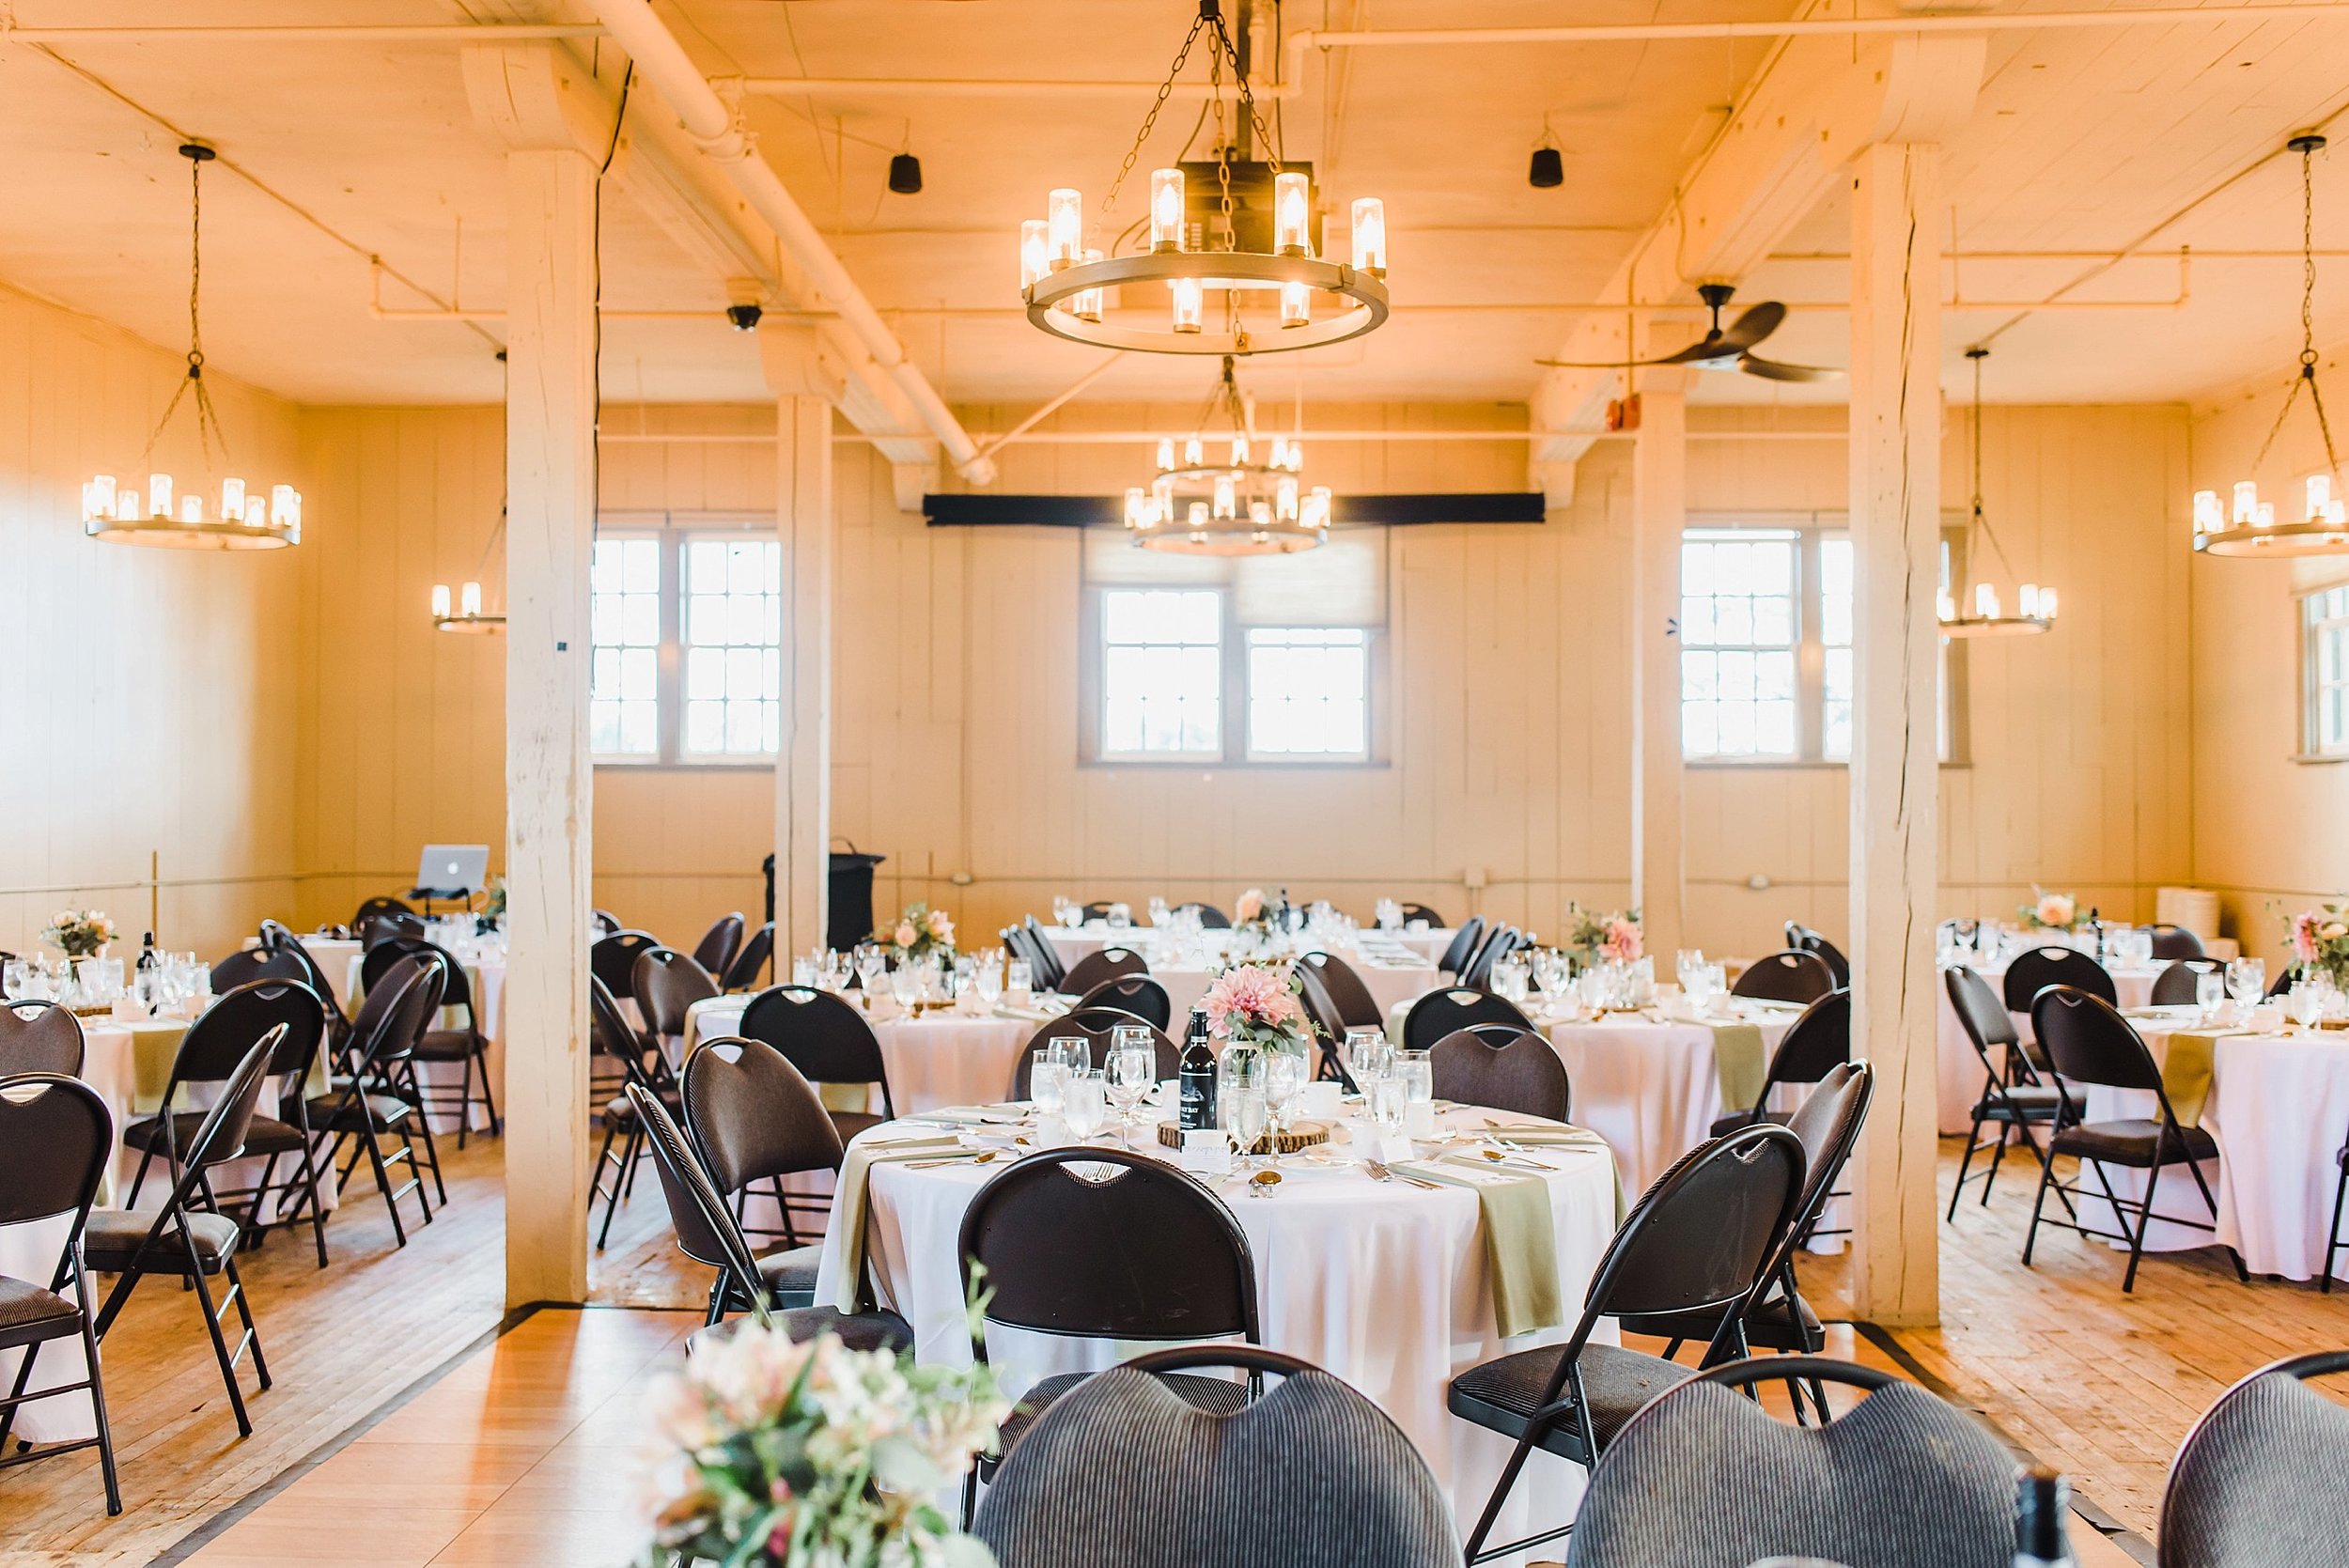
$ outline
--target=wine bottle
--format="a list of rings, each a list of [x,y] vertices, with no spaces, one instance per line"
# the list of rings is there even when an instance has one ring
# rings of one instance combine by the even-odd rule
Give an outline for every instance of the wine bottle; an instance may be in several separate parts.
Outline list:
[[[155,945],[154,934],[150,931],[145,934],[141,952],[135,966],[136,972],[143,975],[157,969],[161,963]]]
[[[2063,1523],[2068,1510],[2068,1484],[2061,1474],[2046,1468],[2030,1468],[2018,1475],[2016,1490],[2015,1568],[2056,1568],[2076,1563]]]
[[[1207,1018],[1204,1008],[1192,1008],[1178,1065],[1179,1127],[1185,1131],[1212,1129],[1217,1126],[1216,1086],[1217,1062],[1209,1044]]]

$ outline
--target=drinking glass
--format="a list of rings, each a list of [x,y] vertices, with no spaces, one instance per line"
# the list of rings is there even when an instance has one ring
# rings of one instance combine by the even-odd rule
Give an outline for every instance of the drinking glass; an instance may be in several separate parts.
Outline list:
[[[2196,979],[2196,1000],[2198,1007],[2205,1020],[2215,1016],[2225,1001],[2227,989],[2227,978],[2216,970],[2198,972]]]
[[[1106,923],[1112,930],[1125,930],[1131,927],[1132,920],[1130,907],[1123,902],[1113,902],[1109,906]]]
[[[1154,927],[1164,925],[1167,922],[1171,912],[1167,900],[1161,896],[1153,895],[1148,902],[1148,916],[1150,924]]]
[[[889,971],[889,989],[901,1010],[910,1012],[919,999],[922,984],[922,967],[907,960]]]
[[[1398,1049],[1393,1054],[1393,1079],[1403,1086],[1407,1104],[1427,1104],[1433,1102],[1432,1052],[1424,1049]]]
[[[1408,1101],[1408,1092],[1399,1078],[1388,1077],[1377,1079],[1366,1089],[1366,1098],[1372,1119],[1384,1134],[1399,1131],[1403,1126]]]
[[[1273,1126],[1282,1128],[1288,1127],[1296,1100],[1301,1094],[1308,1076],[1308,1061],[1301,1050],[1275,1049],[1268,1053],[1266,1063],[1265,1090],[1268,1110]]]
[[[1366,1094],[1371,1082],[1387,1075],[1390,1048],[1381,1030],[1373,1026],[1347,1029],[1343,1048],[1344,1062],[1348,1075]]]
[[[2248,1006],[2260,1001],[2265,987],[2264,959],[2254,957],[2239,957],[2229,961],[2226,970],[2227,989],[2236,1001]]]
[[[1038,1049],[1032,1054],[1030,1087],[1030,1096],[1041,1116],[1057,1116],[1061,1114],[1065,1104],[1065,1088],[1070,1075],[1065,1063],[1051,1060],[1049,1049]]]
[[[1121,1124],[1130,1128],[1135,1108],[1157,1080],[1157,1052],[1147,1029],[1132,1026],[1119,1026],[1113,1032],[1112,1049],[1106,1065],[1110,1098],[1117,1109]]]
[[[794,986],[812,987],[816,985],[818,972],[817,961],[807,954],[793,956],[791,968],[791,983]]]
[[[1690,989],[1690,977],[1692,973],[1703,970],[1705,966],[1705,957],[1700,949],[1683,949],[1676,952],[1675,960],[1675,976],[1685,991]]]
[[[1050,1037],[1047,1044],[1048,1059],[1064,1065],[1073,1077],[1088,1072],[1092,1069],[1090,1041],[1081,1035]]]
[[[957,1000],[975,991],[978,968],[977,960],[972,955],[965,955],[957,956],[952,965],[952,993]]]
[[[1026,959],[1012,959],[1007,962],[1004,972],[1004,982],[1007,988],[1025,997],[1033,992],[1033,972],[1031,964]]]
[[[1062,1115],[1078,1142],[1087,1141],[1101,1130],[1106,1121],[1106,1084],[1100,1075],[1086,1072],[1069,1075],[1064,1089]]]
[[[1077,923],[1071,917],[1072,905],[1070,900],[1062,895],[1054,894],[1051,903],[1055,924],[1064,926],[1071,926]]]
[[[1251,1170],[1256,1168],[1255,1147],[1266,1132],[1268,1115],[1268,1095],[1260,1081],[1250,1086],[1236,1088],[1231,1094],[1228,1115],[1235,1146],[1241,1156],[1240,1169]]]
[[[1000,1002],[1004,987],[1004,967],[1000,956],[978,966],[975,972],[974,985],[981,1002],[987,1009],[991,1010]]]
[[[2302,1031],[2312,1029],[2324,1015],[2325,998],[2322,989],[2312,982],[2301,981],[2293,986],[2288,994],[2289,1012],[2295,1025]]]
[[[878,946],[866,943],[856,950],[855,966],[867,1006],[877,998],[882,977],[887,971],[887,957]]]

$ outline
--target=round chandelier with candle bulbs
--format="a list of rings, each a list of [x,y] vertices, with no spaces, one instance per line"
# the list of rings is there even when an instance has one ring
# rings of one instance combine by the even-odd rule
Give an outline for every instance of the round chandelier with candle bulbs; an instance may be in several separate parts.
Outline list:
[[[2196,491],[2192,501],[2193,546],[2198,552],[2223,556],[2275,557],[2349,552],[2349,503],[2338,494],[2341,468],[2317,378],[2318,354],[2313,325],[2313,293],[2316,272],[2312,230],[2312,159],[2327,143],[2323,135],[2305,133],[2293,137],[2286,146],[2301,155],[2303,199],[2303,344],[2296,377],[2251,466],[2254,473],[2263,465],[2305,387],[2322,437],[2326,470],[2305,477],[2303,517],[2297,521],[2279,521],[2274,502],[2261,500],[2254,478],[2233,483],[2229,505],[2222,506],[2217,490]]]
[[[1944,589],[1937,599],[1938,632],[1945,638],[1962,639],[2038,634],[2052,629],[2058,612],[2058,590],[2024,582],[2016,589],[2016,602],[2010,614],[1994,583],[1976,578],[1969,602]],[[1973,367],[1973,404],[1971,425],[1972,495],[1968,531],[1968,564],[1973,566],[1973,536],[1980,536],[2003,568],[2010,566],[1989,525],[1983,503],[1982,445],[1983,427],[1982,366],[1990,352],[1986,347],[1975,346],[1965,350]]]
[[[1139,547],[1169,552],[1227,556],[1296,552],[1315,548],[1325,539],[1332,513],[1330,489],[1303,485],[1301,442],[1290,436],[1263,437],[1252,432],[1249,405],[1237,387],[1234,358],[1225,356],[1219,380],[1190,435],[1159,439],[1155,472],[1148,486],[1131,487],[1126,491],[1124,523]],[[1229,428],[1210,435],[1206,428],[1221,415]],[[1221,446],[1223,461],[1215,461],[1208,447],[1211,441]]]
[[[280,548],[300,542],[302,497],[291,485],[249,486],[243,477],[223,477],[215,493],[203,483],[180,487],[168,473],[149,472],[144,483],[100,473],[83,484],[81,515],[86,534],[95,539],[160,548],[251,551]],[[186,374],[146,444],[148,457],[183,399],[191,399],[199,444],[207,469],[212,465],[212,445],[218,442],[225,460],[226,442],[203,375],[205,360],[200,333],[200,176],[204,164],[218,156],[210,145],[191,141],[177,149],[190,162],[192,185],[190,327]]]
[[[446,632],[474,634],[502,633],[506,629],[507,616],[501,611],[485,611],[482,584],[477,579],[461,582],[454,598],[447,582],[434,582],[430,592],[431,615],[435,629]],[[503,505],[498,520],[475,563],[477,574],[497,550],[506,529],[507,511]]]
[[[1120,350],[1227,356],[1306,349],[1345,341],[1377,329],[1389,316],[1383,200],[1361,196],[1351,203],[1350,260],[1341,262],[1316,255],[1312,176],[1283,164],[1261,116],[1217,0],[1200,0],[1199,10],[1089,230],[1081,190],[1050,190],[1044,218],[1022,222],[1019,239],[1021,287],[1031,323],[1059,337]],[[1117,198],[1202,33],[1209,39],[1210,106],[1215,123],[1214,198],[1193,220],[1184,167],[1152,170],[1148,212],[1124,230],[1108,229]],[[1250,179],[1259,167],[1270,175],[1269,222],[1235,197],[1235,180]],[[1238,163],[1233,138],[1251,133],[1265,155],[1261,165]],[[1237,124],[1226,134],[1224,85],[1227,69],[1236,91]],[[1094,231],[1111,234],[1106,248],[1088,242]],[[1118,254],[1130,237],[1138,249]]]

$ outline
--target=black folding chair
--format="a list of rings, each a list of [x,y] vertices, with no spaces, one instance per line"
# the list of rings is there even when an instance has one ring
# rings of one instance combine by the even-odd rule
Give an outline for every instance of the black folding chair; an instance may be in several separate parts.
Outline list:
[[[0,1276],[0,1349],[23,1349],[22,1361],[8,1399],[0,1400],[0,1454],[4,1454],[18,1408],[26,1403],[86,1391],[91,1403],[96,1435],[0,1458],[0,1469],[95,1446],[99,1449],[109,1515],[122,1513],[84,1248],[84,1232],[113,1143],[111,1114],[96,1091],[66,1073],[41,1071],[0,1077],[0,1226],[32,1223],[70,1214],[70,1223],[48,1288]],[[27,1392],[43,1344],[78,1336],[86,1366],[82,1379]],[[63,1295],[70,1281],[74,1295]]]
[[[1302,955],[1294,965],[1305,1011],[1314,1027],[1317,1050],[1316,1078],[1343,1082],[1351,1093],[1353,1086],[1338,1049],[1349,1029],[1384,1027],[1385,1017],[1377,1001],[1352,967],[1333,955],[1318,951]]]
[[[1747,967],[1731,988],[1734,997],[1809,1004],[1836,989],[1832,970],[1821,955],[1797,949],[1790,949],[1764,956]]]
[[[1790,921],[1785,924],[1784,937],[1787,949],[1811,953],[1827,964],[1838,988],[1847,988],[1851,982],[1851,972],[1848,959],[1836,946],[1820,933],[1798,923]]]
[[[2030,1017],[2034,1000],[2045,988],[2061,985],[2082,990],[2110,1004],[2118,1005],[2117,989],[2109,973],[2091,956],[2073,948],[2050,944],[2022,952],[2010,962],[2002,983],[2003,998],[2009,1012]]]
[[[1031,913],[1023,919],[1023,927],[1028,933],[1033,948],[1031,957],[1034,971],[1032,977],[1035,990],[1062,990],[1066,979],[1066,969],[1041,923]]]
[[[445,984],[440,1013],[462,1009],[463,1024],[451,1030],[429,1026],[412,1055],[417,1068],[412,1083],[418,1109],[428,1121],[433,1111],[454,1111],[459,1149],[467,1147],[476,1073],[480,1081],[478,1098],[489,1113],[491,1135],[502,1134],[502,1122],[490,1087],[488,1062],[489,1039],[480,1028],[479,1008],[463,967],[450,953],[421,939],[400,939],[367,949],[361,961],[362,986],[370,990],[399,958],[428,952],[437,955],[443,967]],[[455,1089],[423,1077],[422,1064],[461,1065],[461,1081]]]
[[[1104,1066],[1114,1043],[1114,1032],[1120,1027],[1140,1027],[1147,1030],[1157,1057],[1156,1080],[1162,1082],[1179,1078],[1180,1048],[1168,1033],[1143,1018],[1106,1008],[1080,1008],[1039,1024],[1019,1053],[1007,1098],[1018,1102],[1029,1099],[1034,1057],[1055,1038],[1082,1037],[1087,1043],[1090,1062],[1097,1070]]]
[[[867,1128],[896,1116],[878,1038],[861,1012],[838,997],[811,987],[787,986],[768,988],[747,1003],[738,1027],[740,1035],[773,1045],[810,1083],[859,1085],[869,1089],[879,1086],[882,1112],[836,1110],[830,1112],[844,1144]]]
[[[1483,941],[1485,923],[1481,916],[1471,915],[1456,930],[1437,966],[1439,970],[1458,978]]]
[[[794,1209],[815,1217],[818,1234],[831,1205],[827,1199],[786,1190],[783,1177],[814,1172],[837,1172],[845,1152],[837,1130],[813,1088],[771,1045],[741,1037],[722,1037],[706,1043],[688,1059],[681,1079],[682,1120],[720,1197],[732,1196],[734,1216],[747,1235],[753,1234],[744,1216],[750,1190],[764,1181],[778,1209],[782,1227],[778,1234],[788,1248],[801,1245]]]
[[[2153,943],[2152,957],[2157,960],[2175,960],[2202,957],[2205,950],[2198,935],[2189,929],[2170,924],[2157,923],[2147,928]]]
[[[23,1000],[0,1003],[0,1078],[30,1073],[46,1073],[78,1078],[84,1062],[86,1043],[81,1024],[70,1009],[58,1002],[42,1000]]]
[[[1231,929],[1231,921],[1227,913],[1215,906],[1196,901],[1190,901],[1175,907],[1174,913],[1181,914],[1188,913],[1197,916],[1202,929]]]
[[[646,1137],[681,1250],[690,1258],[717,1269],[709,1298],[705,1326],[717,1324],[728,1312],[748,1311],[763,1313],[769,1308],[811,1307],[820,1248],[810,1245],[755,1258],[701,1157],[678,1127],[670,1108],[641,1084],[631,1082],[625,1093]]]
[[[449,965],[436,951],[401,955],[362,1000],[359,1054],[352,1072],[326,1093],[308,1097],[307,1110],[312,1130],[328,1141],[322,1163],[333,1167],[349,1142],[351,1155],[336,1175],[336,1191],[345,1190],[362,1157],[367,1161],[393,1224],[397,1245],[405,1248],[406,1231],[397,1201],[414,1191],[426,1224],[433,1215],[417,1154],[420,1143],[437,1184],[440,1176],[436,1152],[412,1083],[413,1052],[440,1009]],[[395,1187],[390,1169],[404,1163],[408,1178]],[[387,1150],[384,1141],[397,1137],[399,1146]]]
[[[2349,1373],[2349,1350],[2331,1349],[2274,1361],[2228,1389],[2190,1430],[2170,1469],[2160,1511],[2157,1560],[2161,1568],[2237,1568],[2338,1562],[2349,1539],[2349,1409],[2307,1386],[2310,1379]]]
[[[1522,1011],[1507,1000],[1485,991],[1464,986],[1455,986],[1428,992],[1415,1001],[1405,1015],[1401,1044],[1408,1049],[1431,1049],[1438,1040],[1459,1030],[1486,1024],[1504,1024],[1522,1032],[1533,1032],[1534,1026]]]
[[[1461,985],[1478,987],[1487,986],[1495,963],[1529,944],[1529,939],[1516,927],[1504,924],[1493,927],[1459,973],[1458,980]]]
[[[729,968],[742,945],[745,922],[740,911],[730,911],[713,924],[697,944],[692,955],[696,963],[712,976],[723,974]]]
[[[1470,1564],[1513,1554],[1565,1534],[1569,1524],[1492,1548],[1485,1545],[1504,1502],[1535,1447],[1589,1468],[1635,1411],[1692,1371],[1661,1358],[1590,1341],[1599,1319],[1713,1309],[1721,1327],[1703,1358],[1704,1366],[1744,1355],[1745,1303],[1764,1281],[1763,1268],[1794,1221],[1805,1164],[1802,1144],[1790,1129],[1766,1124],[1742,1129],[1691,1150],[1659,1178],[1619,1228],[1590,1285],[1583,1313],[1566,1343],[1515,1353],[1470,1369],[1451,1381],[1447,1406],[1455,1416],[1516,1439],[1514,1450],[1466,1545]]]
[[[599,1113],[604,1134],[593,1172],[588,1216],[592,1224],[595,1199],[604,1198],[607,1209],[595,1245],[600,1252],[606,1246],[618,1205],[631,1194],[637,1163],[645,1149],[646,1128],[630,1089],[640,1089],[675,1113],[681,1103],[681,1092],[665,1056],[658,1050],[647,1050],[607,987],[590,973],[590,1051],[616,1064],[622,1090],[605,1102]],[[613,1167],[609,1189],[604,1186],[607,1167]],[[615,1141],[621,1145],[619,1154],[613,1153]]]
[[[1570,1120],[1571,1088],[1563,1062],[1544,1034],[1505,1024],[1486,1024],[1458,1030],[1437,1040],[1430,1050],[1434,1097],[1563,1123]]]
[[[268,1079],[272,1060],[287,1031],[276,1024],[250,1048],[182,1153],[182,1172],[163,1204],[154,1212],[94,1208],[83,1227],[83,1254],[89,1269],[121,1275],[94,1320],[93,1332],[101,1341],[142,1278],[153,1273],[185,1280],[196,1296],[241,1436],[250,1436],[252,1426],[235,1368],[249,1349],[260,1389],[272,1385],[235,1254],[243,1227],[220,1210],[209,1177],[211,1169],[244,1155],[244,1139]],[[233,1350],[224,1335],[221,1312],[234,1306],[242,1330]],[[228,1288],[219,1303],[213,1300],[209,1279],[224,1277]]]
[[[1112,943],[1083,956],[1068,969],[1057,988],[1066,994],[1081,996],[1110,981],[1128,976],[1147,976],[1148,965],[1140,955],[1125,947]]]
[[[1163,985],[1146,974],[1129,974],[1106,980],[1082,993],[1073,1011],[1108,1008],[1127,1013],[1164,1031],[1171,1027],[1172,1001]]]
[[[2199,1002],[2199,981],[2203,974],[2217,974],[2223,983],[2225,965],[2221,961],[2197,955],[2188,955],[2171,961],[2155,977],[2149,1000],[2151,1006],[2190,1005]]]
[[[1984,1207],[2011,1138],[2018,1136],[2042,1163],[2046,1155],[2033,1127],[2052,1128],[2061,1120],[2073,1119],[2077,1111],[2053,1085],[2042,1083],[2021,1043],[2003,1001],[1976,972],[1962,964],[1944,970],[1944,984],[1953,1010],[1984,1071],[1984,1086],[1972,1110],[1968,1139],[1945,1219],[1952,1222],[1967,1182],[1978,1179],[1983,1184],[1980,1202]],[[1968,1174],[1975,1157],[1986,1149],[1992,1157],[1980,1175]],[[2070,1214],[2069,1197],[2058,1194]],[[1994,1130],[1986,1141],[1983,1136],[1985,1126]]]
[[[592,976],[604,985],[615,1000],[633,999],[633,971],[637,956],[644,952],[661,946],[659,940],[649,933],[639,930],[622,930],[598,939],[588,950]]]
[[[693,1003],[718,996],[720,988],[708,970],[694,958],[668,948],[656,946],[638,955],[632,972],[632,986],[646,1032],[673,1063],[681,1063],[685,1054],[689,1010]]]
[[[726,967],[722,977],[722,988],[728,992],[740,991],[758,985],[771,956],[773,940],[773,924],[770,920],[753,932],[737,955]]]

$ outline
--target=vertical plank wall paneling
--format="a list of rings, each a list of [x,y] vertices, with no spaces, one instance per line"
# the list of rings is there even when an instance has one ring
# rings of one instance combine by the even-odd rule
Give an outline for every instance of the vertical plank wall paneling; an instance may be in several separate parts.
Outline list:
[[[302,550],[230,554],[135,549],[86,540],[80,528],[80,484],[101,470],[143,486],[147,439],[185,373],[183,359],[117,328],[0,287],[0,671],[6,671],[5,739],[0,739],[0,948],[27,952],[57,907],[99,907],[114,916],[131,950],[148,926],[149,851],[160,853],[160,941],[216,957],[264,914],[287,910],[293,898],[296,691],[293,625]],[[218,374],[208,378],[228,441],[227,466],[211,470],[207,489],[229,473],[310,489],[297,455],[294,409]],[[182,405],[151,463],[185,487],[204,476],[189,407]],[[336,525],[313,499],[307,516],[312,538]]]
[[[881,855],[878,906],[926,897],[982,933],[1061,892],[1139,900],[1157,890],[1227,902],[1242,884],[1267,880],[1364,908],[1382,891],[1554,928],[1567,898],[1614,904],[1628,893],[1627,449],[1602,442],[1583,463],[1574,506],[1539,525],[1394,530],[1384,652],[1384,764],[1363,770],[1081,767],[1077,763],[1078,539],[1053,529],[934,530],[894,506],[889,470],[858,442],[841,443],[835,483],[839,540],[833,831]],[[1952,911],[2004,913],[2040,878],[2114,911],[2150,916],[2153,887],[2189,875],[2186,551],[2168,523],[2184,482],[2186,415],[2172,408],[1991,408],[1984,439],[1991,518],[2017,574],[2061,585],[2064,621],[2053,636],[1969,649],[1970,763],[1943,768],[1943,874]],[[319,558],[344,580],[317,591],[319,744],[303,810],[319,812],[304,918],[347,913],[353,895],[405,878],[425,835],[498,840],[495,653],[430,630],[422,610],[430,581],[462,578],[495,516],[494,410],[315,411],[306,427],[325,491],[358,485],[363,531],[432,528],[429,552],[377,542]],[[1687,793],[1691,940],[1723,952],[1760,952],[1788,917],[1842,932],[1848,825],[1842,768],[1692,769]],[[756,909],[772,814],[765,771],[603,768],[598,772],[597,899],[629,920],[684,941],[724,908]],[[603,499],[612,511],[765,511],[773,505],[771,448],[757,442],[607,442]],[[1846,474],[1840,440],[1694,441],[1689,505],[1701,514],[1842,511]],[[1339,489],[1428,490],[1521,488],[1524,453],[1515,443],[1326,443],[1308,461]],[[1003,490],[1113,492],[1145,455],[1117,447],[1028,444],[1005,452]],[[388,658],[434,674],[434,695],[394,746],[359,735],[358,671]],[[770,431],[765,407],[607,410],[608,431]],[[1315,409],[1330,425],[1490,426],[1523,410],[1418,405]],[[403,776],[381,828],[359,824],[353,749]],[[1060,428],[1184,424],[1190,409],[1127,405],[1064,410]],[[1962,510],[1967,493],[1964,414],[1946,423],[1944,507]],[[1788,427],[1803,414],[1700,410],[1700,428],[1752,419]],[[1021,410],[968,410],[972,429],[1004,428]]]

